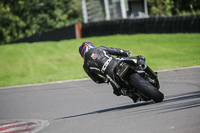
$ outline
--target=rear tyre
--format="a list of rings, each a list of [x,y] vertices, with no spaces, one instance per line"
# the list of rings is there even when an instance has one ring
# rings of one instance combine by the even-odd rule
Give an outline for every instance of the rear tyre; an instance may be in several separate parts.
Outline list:
[[[160,91],[147,81],[143,78],[137,73],[135,73],[131,75],[130,78],[130,83],[138,89],[138,91],[145,95],[145,96],[150,98],[157,103],[160,102],[162,102],[164,98],[164,94],[160,92]]]

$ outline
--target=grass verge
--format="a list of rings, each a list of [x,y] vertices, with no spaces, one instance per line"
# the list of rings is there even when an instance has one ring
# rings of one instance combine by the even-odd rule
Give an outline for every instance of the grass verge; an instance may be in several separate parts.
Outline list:
[[[78,52],[78,48],[83,41],[89,41],[93,42],[97,47],[102,45],[110,47],[116,47],[125,49],[133,51],[131,56],[142,55],[146,57],[146,61],[149,66],[154,70],[160,70],[176,68],[200,65],[200,34],[139,34],[137,35],[117,35],[101,37],[96,37],[86,38],[75,40],[67,40],[56,42],[49,42],[27,43],[14,44],[10,45],[0,45],[0,87],[27,84],[48,82],[55,81],[77,79],[84,78],[88,77],[82,69],[83,61]]]

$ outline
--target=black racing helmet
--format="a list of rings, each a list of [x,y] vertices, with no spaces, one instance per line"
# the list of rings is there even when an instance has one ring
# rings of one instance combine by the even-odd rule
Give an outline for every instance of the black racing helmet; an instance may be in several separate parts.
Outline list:
[[[82,58],[84,58],[86,53],[92,48],[95,48],[94,44],[90,42],[83,42],[80,46],[79,48],[79,52]]]

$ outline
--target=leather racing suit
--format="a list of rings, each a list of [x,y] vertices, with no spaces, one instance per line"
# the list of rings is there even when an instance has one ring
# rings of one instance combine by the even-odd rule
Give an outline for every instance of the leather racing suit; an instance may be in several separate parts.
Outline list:
[[[91,49],[85,54],[84,63],[83,67],[85,71],[92,80],[97,83],[101,83],[110,82],[110,83],[112,86],[115,93],[116,88],[118,90],[120,89],[120,85],[115,81],[115,77],[114,70],[117,65],[122,61],[111,56],[112,55],[127,57],[129,56],[130,52],[131,51],[121,49],[119,48],[114,48],[102,46],[94,48]]]

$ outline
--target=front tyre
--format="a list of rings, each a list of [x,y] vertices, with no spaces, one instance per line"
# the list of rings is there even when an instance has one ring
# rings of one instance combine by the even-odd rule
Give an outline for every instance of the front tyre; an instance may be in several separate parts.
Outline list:
[[[131,75],[130,78],[130,83],[138,89],[138,91],[145,95],[145,96],[150,98],[157,103],[160,102],[162,102],[164,98],[164,94],[160,92],[160,91],[147,81],[143,78],[137,73],[135,73]]]

